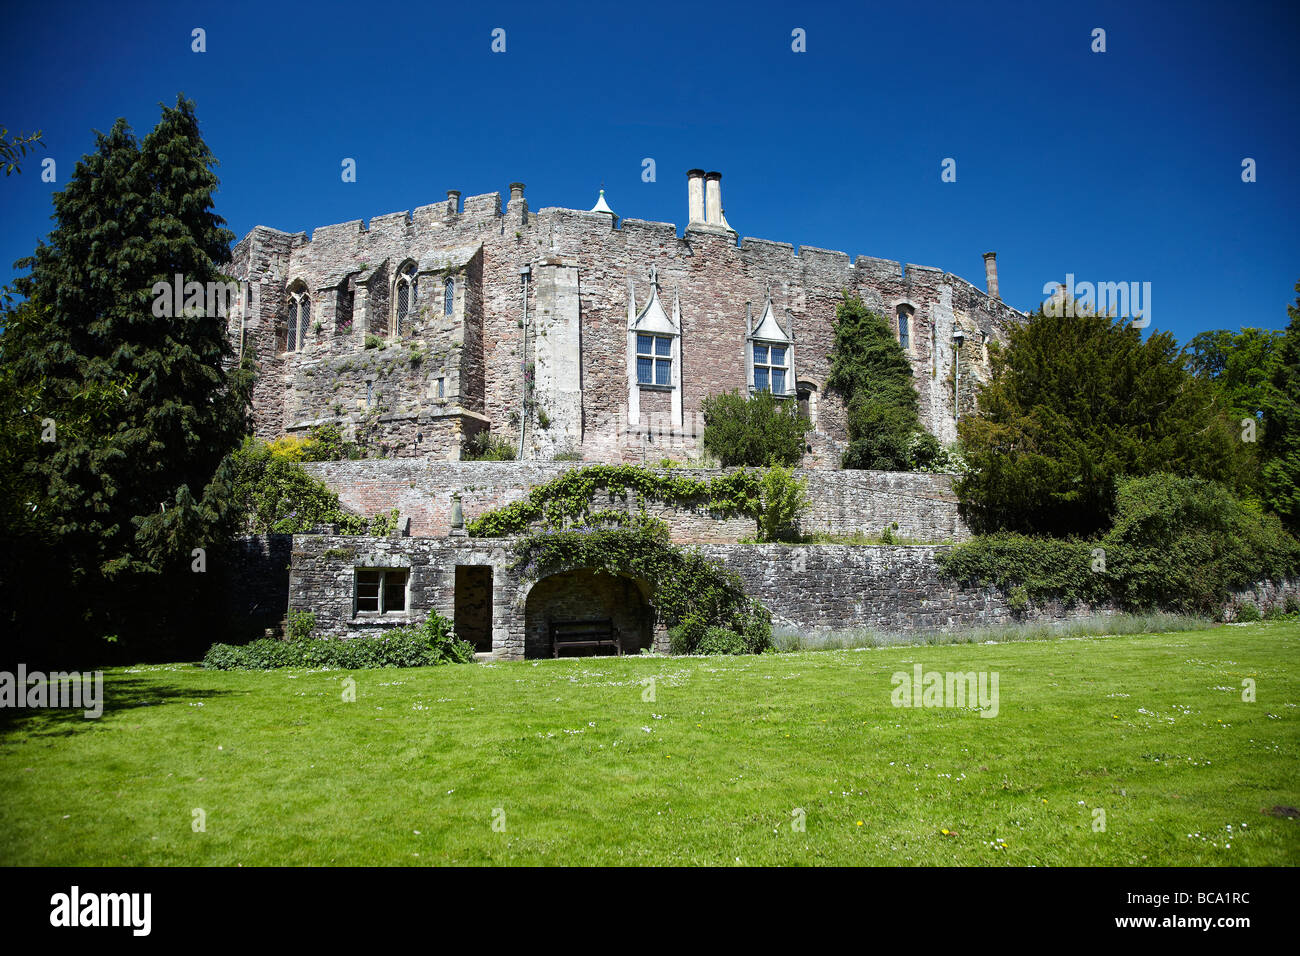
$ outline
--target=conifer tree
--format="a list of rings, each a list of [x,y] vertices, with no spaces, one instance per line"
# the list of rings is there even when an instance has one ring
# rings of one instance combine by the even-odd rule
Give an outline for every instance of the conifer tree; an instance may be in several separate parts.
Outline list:
[[[1280,516],[1292,532],[1300,531],[1300,295],[1294,305],[1288,305],[1289,322],[1278,349],[1278,356],[1264,406],[1264,419],[1261,442],[1264,497],[1269,507]],[[1300,294],[1300,282],[1296,283],[1295,291]]]
[[[148,626],[128,610],[132,593],[146,586],[156,597],[146,603],[150,622],[163,626],[158,593],[183,599],[201,579],[188,575],[193,547],[215,547],[226,525],[230,477],[226,456],[240,445],[248,399],[248,374],[232,368],[224,314],[156,316],[154,285],[181,275],[185,283],[225,283],[220,267],[228,258],[232,235],[212,210],[216,161],[201,137],[192,102],[182,96],[141,143],[122,119],[97,139],[95,150],[78,163],[65,189],[55,195],[55,228],[33,255],[18,264],[31,272],[14,283],[26,311],[0,335],[0,380],[31,417],[54,420],[56,440],[40,442],[21,468],[39,500],[32,502],[27,552],[41,552],[45,560],[4,566],[4,591],[31,584],[29,568],[57,576],[41,582],[38,590],[71,589],[90,629],[132,631]]]

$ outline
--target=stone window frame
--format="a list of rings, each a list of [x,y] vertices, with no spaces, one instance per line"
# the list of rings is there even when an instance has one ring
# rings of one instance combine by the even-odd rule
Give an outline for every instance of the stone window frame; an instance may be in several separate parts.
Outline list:
[[[391,299],[389,334],[389,338],[400,338],[410,330],[410,324],[406,320],[414,320],[418,314],[418,266],[414,260],[408,259],[401,264],[394,274]],[[406,292],[406,309],[401,311],[400,304],[402,292]]]
[[[288,287],[286,295],[286,323],[285,354],[304,351],[311,318],[311,296],[303,280],[297,280]]]
[[[406,566],[397,567],[364,565],[353,567],[353,619],[388,619],[409,617],[410,610],[411,568]],[[387,607],[390,588],[388,581],[389,574],[402,576],[401,587],[401,597],[402,605],[399,609],[393,610]],[[363,573],[367,575],[375,574],[379,579],[373,584],[376,589],[373,597],[368,596],[363,598],[361,593]],[[375,601],[377,610],[361,610],[361,600]],[[366,582],[366,586],[370,587],[370,582]]]
[[[903,302],[895,305],[895,332],[897,341],[909,357],[915,353],[912,344],[914,338],[916,309],[911,303]]]
[[[455,277],[449,275],[446,279],[444,285],[444,317],[453,317],[455,313],[455,301],[456,281]]]
[[[806,390],[809,395],[807,402],[807,418],[811,429],[816,430],[818,414],[818,408],[821,391],[821,384],[815,380],[806,378],[800,378],[795,383],[794,391],[797,410],[802,400],[799,395]]]

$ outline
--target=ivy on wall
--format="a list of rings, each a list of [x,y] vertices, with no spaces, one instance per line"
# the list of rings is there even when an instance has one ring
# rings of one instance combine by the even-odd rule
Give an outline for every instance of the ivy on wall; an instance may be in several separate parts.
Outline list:
[[[654,604],[659,620],[676,633],[677,649],[692,653],[711,629],[723,628],[738,636],[746,650],[757,653],[772,647],[770,614],[759,601],[747,596],[739,576],[695,551],[678,548],[670,543],[667,525],[657,518],[616,513],[593,517],[593,523],[578,527],[539,531],[521,538],[514,546],[516,558],[513,568],[533,580],[566,570],[583,569],[630,575],[650,583],[654,590]]]
[[[596,494],[601,491],[620,496],[634,494],[644,507],[644,500],[656,500],[678,506],[706,505],[720,517],[746,516],[760,518],[763,506],[760,472],[741,470],[706,479],[696,478],[684,474],[660,473],[635,465],[597,465],[568,471],[533,489],[526,499],[485,513],[467,524],[468,533],[475,537],[497,537],[524,533],[536,522],[542,522],[555,529],[589,522],[597,512],[593,511]]]

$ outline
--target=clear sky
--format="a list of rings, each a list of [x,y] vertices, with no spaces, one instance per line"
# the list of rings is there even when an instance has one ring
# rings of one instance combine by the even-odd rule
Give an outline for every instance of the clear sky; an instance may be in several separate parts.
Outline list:
[[[441,202],[452,187],[469,196],[525,182],[530,206],[591,207],[602,181],[619,216],[686,223],[686,169],[720,170],[726,218],[743,235],[941,267],[983,286],[983,251],[998,251],[1002,297],[1021,310],[1037,306],[1045,283],[1062,280],[1151,282],[1152,329],[1169,329],[1182,341],[1208,327],[1283,326],[1300,270],[1300,167],[1297,161],[1299,3],[1189,2],[745,3],[410,3],[166,3],[10,4],[1,41],[7,81],[0,93],[0,126],[44,130],[48,146],[0,184],[0,282],[50,228],[51,198],[101,131],[123,115],[142,137],[180,90],[195,100],[206,140],[221,162],[217,209],[239,237],[257,223],[294,231]],[[55,158],[59,183],[42,183],[40,161]],[[355,158],[358,181],[343,183],[340,163]],[[206,53],[190,50],[195,27],[206,30]],[[1256,160],[1257,182],[1242,182],[1244,158]],[[942,162],[956,160],[956,182],[941,182]],[[1106,53],[1091,52],[1095,28],[1105,29]],[[806,53],[791,50],[795,29],[806,31]],[[505,53],[491,51],[495,28],[505,30]],[[644,159],[655,160],[656,181],[642,181]]]

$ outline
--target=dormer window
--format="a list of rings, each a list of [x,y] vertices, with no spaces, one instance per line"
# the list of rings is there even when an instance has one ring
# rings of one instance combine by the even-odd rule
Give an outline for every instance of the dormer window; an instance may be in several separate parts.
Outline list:
[[[650,271],[650,296],[644,308],[637,310],[634,285],[629,281],[627,343],[628,425],[636,426],[641,423],[641,390],[667,392],[667,404],[672,427],[682,426],[681,337],[680,299],[674,294],[671,318],[661,303],[657,268],[652,265]],[[647,394],[646,400],[662,411],[663,399]]]
[[[769,290],[760,319],[747,337],[748,347],[746,358],[748,384],[752,392],[769,392],[778,397],[786,397],[793,394],[793,345],[790,337],[777,321]]]
[[[671,386],[672,382],[671,370],[672,362],[672,338],[668,336],[637,334],[637,381],[639,385]]]

